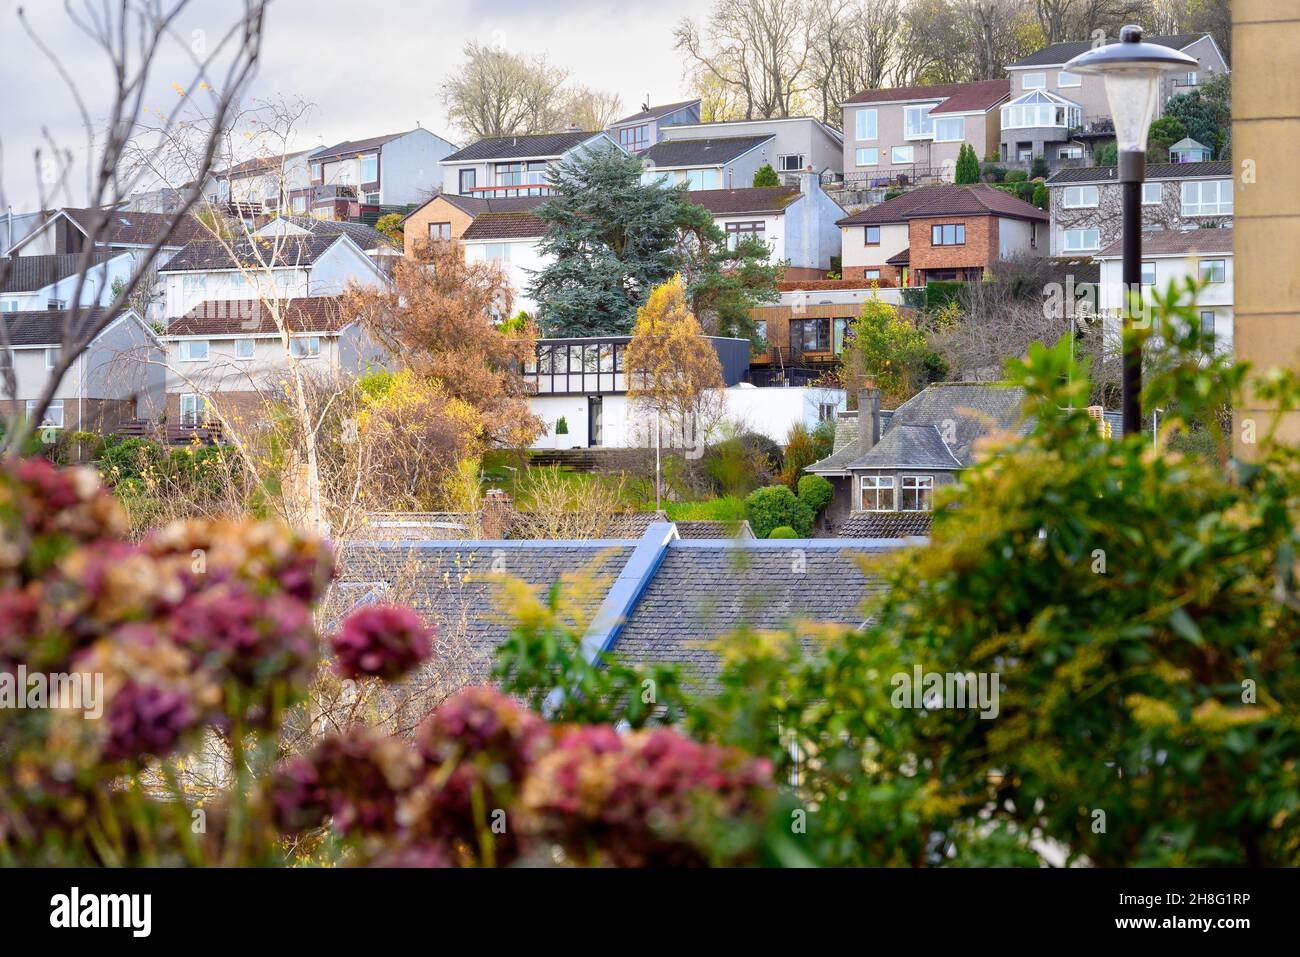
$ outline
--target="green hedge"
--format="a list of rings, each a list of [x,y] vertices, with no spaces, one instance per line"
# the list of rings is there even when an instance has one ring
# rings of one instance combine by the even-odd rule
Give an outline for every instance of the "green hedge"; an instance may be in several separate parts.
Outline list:
[[[801,477],[798,483],[798,498],[808,504],[815,516],[821,514],[830,504],[833,498],[833,487],[829,480],[819,475],[809,474]]]

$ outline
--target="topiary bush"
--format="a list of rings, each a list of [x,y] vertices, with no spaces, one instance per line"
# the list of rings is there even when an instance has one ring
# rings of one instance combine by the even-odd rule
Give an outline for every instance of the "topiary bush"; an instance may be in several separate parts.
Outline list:
[[[757,538],[767,538],[774,529],[780,526],[790,526],[802,537],[808,537],[811,533],[814,520],[813,510],[807,503],[802,501],[785,485],[776,485],[755,490],[745,499],[746,515]]]
[[[799,537],[795,530],[786,524],[775,528],[771,531],[767,537],[769,539],[795,539]]]
[[[808,504],[813,511],[815,516],[820,515],[829,505],[833,498],[833,484],[823,476],[812,474],[802,476],[798,484],[798,498]]]

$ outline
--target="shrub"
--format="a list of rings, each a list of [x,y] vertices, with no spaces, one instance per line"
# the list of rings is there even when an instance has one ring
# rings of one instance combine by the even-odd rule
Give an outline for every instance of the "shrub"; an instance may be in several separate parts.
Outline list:
[[[677,521],[707,520],[728,521],[743,520],[746,516],[745,501],[741,498],[729,495],[717,498],[694,502],[664,502],[664,510],[670,520]]]
[[[818,460],[815,447],[810,433],[804,424],[796,423],[790,430],[785,451],[782,481],[794,492],[805,468]]]
[[[1049,192],[1044,183],[1038,183],[1035,187],[1030,201],[1039,208],[1047,210],[1049,202]]]
[[[795,530],[786,524],[775,528],[771,531],[767,537],[769,539],[795,539],[799,537]]]
[[[821,514],[829,505],[833,498],[833,485],[829,480],[820,475],[810,474],[802,477],[798,484],[798,498],[807,503],[813,511],[815,516]]]
[[[981,174],[980,165],[976,153],[971,145],[963,143],[960,148],[956,165],[954,183],[959,184],[973,184],[979,182]]]
[[[1029,180],[1029,175],[1026,171],[1017,169],[1008,171],[1005,176],[1004,182],[1009,183],[1020,183]]]
[[[986,163],[982,168],[982,177],[985,182],[990,183],[1000,183],[1004,182],[1007,174],[1006,168],[992,163]]]
[[[766,454],[743,441],[740,437],[733,437],[709,446],[701,460],[701,465],[715,492],[728,496],[744,496],[754,489],[768,482],[771,474]]]
[[[784,484],[757,489],[745,499],[746,516],[757,538],[767,538],[773,529],[785,525],[795,529],[801,538],[811,535],[814,517],[811,507],[799,499]]]
[[[780,180],[774,168],[769,164],[765,164],[756,170],[752,180],[752,186],[758,188],[768,188],[780,186]]]
[[[737,436],[749,452],[756,453],[760,456],[770,474],[774,476],[781,474],[784,462],[784,453],[780,445],[763,433],[751,432],[746,432]]]
[[[834,443],[836,419],[833,417],[821,420],[811,433],[818,461],[827,457],[834,451]]]
[[[556,421],[555,430],[555,435],[567,435],[569,430],[566,418],[562,416]]]
[[[1050,169],[1046,159],[1038,155],[1032,160],[1029,179],[1037,179],[1046,178],[1050,173]]]

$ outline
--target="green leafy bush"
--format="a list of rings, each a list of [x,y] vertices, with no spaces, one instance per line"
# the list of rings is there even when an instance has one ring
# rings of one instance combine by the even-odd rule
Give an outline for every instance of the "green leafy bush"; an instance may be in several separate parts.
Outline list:
[[[833,498],[833,486],[831,482],[821,475],[810,474],[802,477],[798,484],[798,498],[807,503],[813,511],[815,516],[821,514],[830,504]]]
[[[807,537],[811,534],[814,517],[811,507],[799,499],[786,485],[775,485],[755,490],[745,500],[746,516],[757,538],[767,538],[772,530],[780,526],[790,526],[798,532],[800,537]]]
[[[1037,183],[1031,197],[1031,203],[1041,209],[1046,210],[1048,207],[1050,195],[1048,190],[1044,183]]]
[[[800,537],[792,527],[785,525],[774,528],[767,537],[769,539],[795,539]]]
[[[737,521],[746,518],[745,500],[732,495],[703,501],[689,502],[664,502],[664,510],[671,521]]]
[[[818,461],[827,457],[834,451],[834,442],[836,421],[834,417],[820,421],[811,434]]]
[[[1009,183],[1020,183],[1029,180],[1029,175],[1025,170],[1009,170],[1005,175],[1004,182]]]
[[[784,455],[784,464],[781,478],[792,491],[796,489],[805,468],[818,460],[816,448],[810,433],[803,423],[797,423],[790,429]]]
[[[561,416],[556,422],[555,429],[555,435],[567,435],[569,432],[569,428],[565,417]]]
[[[774,168],[769,164],[765,164],[757,169],[752,179],[752,186],[758,188],[770,188],[780,186],[780,180]]]

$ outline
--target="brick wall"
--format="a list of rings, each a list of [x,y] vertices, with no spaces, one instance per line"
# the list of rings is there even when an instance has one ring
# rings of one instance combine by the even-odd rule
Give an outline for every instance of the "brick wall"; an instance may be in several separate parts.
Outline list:
[[[236,430],[254,429],[268,420],[267,405],[270,397],[254,391],[219,392],[210,396],[210,402],[230,423]],[[166,422],[177,425],[181,422],[179,393],[169,393],[166,397]]]
[[[879,266],[851,266],[843,268],[843,275],[845,280],[864,280],[867,270],[879,270],[879,285],[884,286],[900,286],[902,282],[902,268],[890,265],[881,265]]]
[[[911,269],[916,270],[986,267],[997,261],[999,242],[997,218],[992,216],[912,219],[909,224],[909,244]],[[965,225],[965,244],[954,246],[931,246],[931,226],[959,223]]]
[[[403,223],[405,254],[409,257],[415,258],[421,244],[427,242],[429,223],[450,223],[452,239],[459,240],[474,218],[440,196],[417,210]]]

